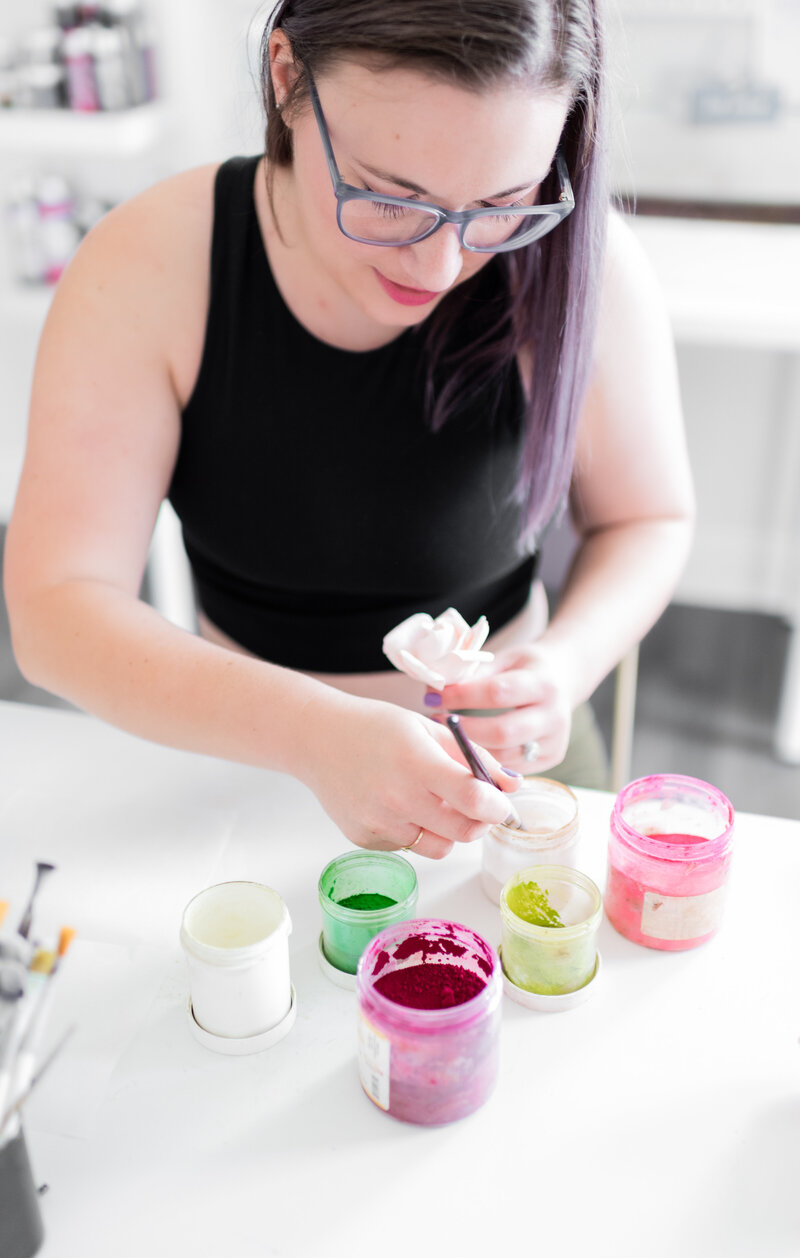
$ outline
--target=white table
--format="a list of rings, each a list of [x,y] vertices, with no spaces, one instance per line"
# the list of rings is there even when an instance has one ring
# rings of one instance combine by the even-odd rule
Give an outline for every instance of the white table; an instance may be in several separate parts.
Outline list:
[[[694,951],[668,955],[635,946],[602,925],[603,986],[589,1002],[565,1014],[536,1014],[504,1001],[501,1070],[497,1090],[483,1110],[453,1126],[431,1130],[398,1123],[376,1109],[360,1091],[355,1062],[355,996],[333,986],[318,969],[316,880],[325,862],[347,846],[308,791],[290,778],[157,748],[78,715],[0,703],[3,775],[0,892],[21,911],[36,858],[58,864],[43,888],[36,922],[42,931],[70,923],[80,931],[62,971],[51,1036],[76,1016],[80,1025],[28,1108],[26,1126],[36,1176],[50,1185],[42,1201],[47,1235],[41,1258],[211,1258],[339,1258],[492,1254],[652,1258],[789,1258],[800,1252],[800,1202],[796,1181],[800,1117],[800,1006],[797,898],[800,891],[800,823],[741,815],[726,920],[716,940]],[[265,881],[281,892],[292,914],[291,960],[298,1019],[287,1039],[259,1056],[232,1058],[211,1054],[194,1041],[185,1022],[185,975],[177,934],[181,911],[193,892],[231,877]],[[478,886],[479,850],[470,847],[437,864],[414,857],[421,883],[420,914],[462,919],[496,943],[499,917]],[[581,791],[584,869],[602,882],[610,795]]]

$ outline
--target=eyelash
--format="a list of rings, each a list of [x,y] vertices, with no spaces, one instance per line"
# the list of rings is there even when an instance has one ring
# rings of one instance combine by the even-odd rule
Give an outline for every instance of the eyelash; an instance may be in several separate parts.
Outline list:
[[[399,217],[404,212],[403,207],[381,203],[381,212],[390,218]],[[503,210],[520,207],[524,205],[524,200],[521,198],[504,206],[495,206],[485,202],[481,203],[480,208]],[[363,188],[377,197],[382,195],[365,183]],[[406,198],[411,202],[415,198]]]

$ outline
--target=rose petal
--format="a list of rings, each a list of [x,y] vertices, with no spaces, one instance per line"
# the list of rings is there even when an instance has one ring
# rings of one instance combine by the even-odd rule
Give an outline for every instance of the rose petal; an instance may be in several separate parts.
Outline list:
[[[416,613],[396,626],[383,637],[383,650],[393,665],[403,671],[399,659],[401,650],[413,650],[415,642],[430,631],[433,626],[433,619],[426,613]]]
[[[435,625],[425,636],[421,636],[409,649],[421,659],[426,662],[431,664],[448,653],[454,644],[452,631],[449,626],[439,626]]]
[[[488,636],[489,632],[489,625],[485,616],[481,616],[469,632],[469,640],[468,644],[464,644],[470,649],[480,649]]]
[[[407,651],[403,650],[401,654],[401,663],[397,666],[409,676],[424,683],[437,690],[442,690],[446,683],[443,675],[427,667]]]
[[[494,658],[494,654],[491,652],[467,650],[458,650],[451,653],[455,657],[466,662],[475,662],[476,664],[482,662],[491,662]]]

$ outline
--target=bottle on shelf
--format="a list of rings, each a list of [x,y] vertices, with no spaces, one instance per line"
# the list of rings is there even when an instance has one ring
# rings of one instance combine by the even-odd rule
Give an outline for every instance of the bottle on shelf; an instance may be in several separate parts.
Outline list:
[[[80,235],[75,218],[75,202],[68,184],[60,175],[50,174],[39,179],[37,194],[44,267],[43,277],[45,284],[54,284],[59,280],[79,242]]]
[[[41,237],[38,204],[34,179],[25,176],[17,178],[12,185],[4,214],[9,235],[9,254],[17,282],[28,285],[43,283],[45,267],[43,243]]]
[[[68,104],[71,109],[82,112],[97,112],[100,108],[100,100],[96,81],[92,50],[92,35],[89,27],[79,26],[64,33],[62,44],[66,72]]]
[[[156,97],[154,42],[146,12],[139,0],[107,0],[95,4],[55,3],[51,25],[35,27],[24,35],[14,50],[5,43],[0,49],[0,106],[33,109],[66,107],[80,113],[123,110],[146,103]]]
[[[50,173],[37,177],[21,176],[13,183],[5,215],[9,239],[9,253],[17,282],[26,285],[46,286],[55,284],[60,278],[82,237],[107,211],[108,205],[95,198],[76,198],[68,182],[60,174]]]

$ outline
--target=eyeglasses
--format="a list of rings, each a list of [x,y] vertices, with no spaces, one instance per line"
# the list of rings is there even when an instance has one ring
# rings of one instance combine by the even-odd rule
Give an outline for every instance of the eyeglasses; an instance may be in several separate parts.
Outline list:
[[[319,130],[337,202],[337,223],[343,234],[354,241],[380,246],[397,246],[414,244],[428,237],[448,222],[458,227],[461,246],[469,251],[491,253],[510,251],[525,246],[549,233],[573,211],[575,203],[565,161],[560,151],[556,153],[555,164],[561,188],[557,204],[511,207],[488,207],[462,211],[449,211],[439,206],[407,198],[378,195],[369,190],[359,189],[344,182],[338,168],[314,80],[307,69],[311,100]]]

